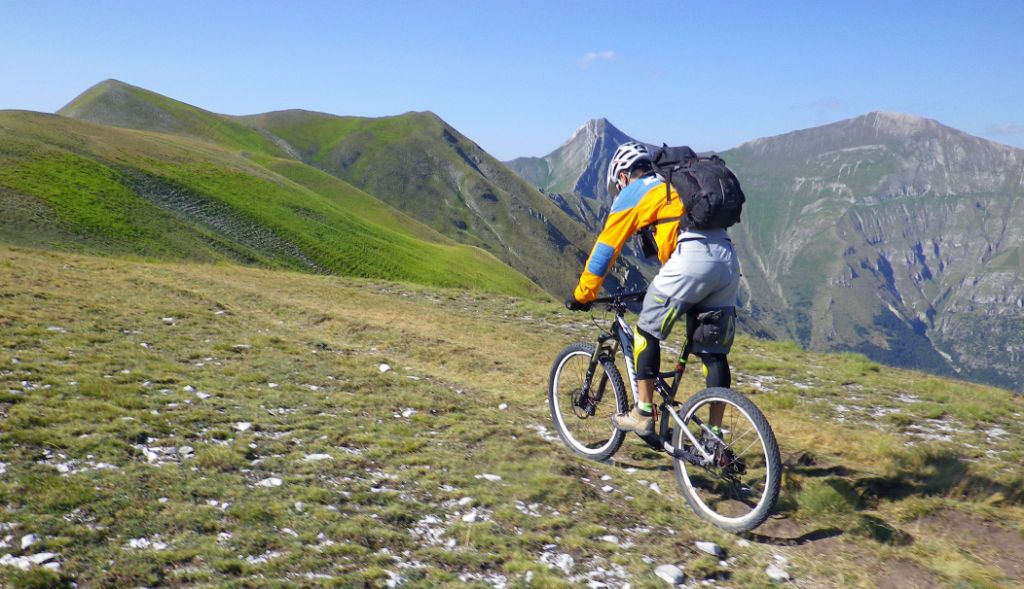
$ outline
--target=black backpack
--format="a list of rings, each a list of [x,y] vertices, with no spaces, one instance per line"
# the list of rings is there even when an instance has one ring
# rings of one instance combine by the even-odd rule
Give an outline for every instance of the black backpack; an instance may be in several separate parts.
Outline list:
[[[716,155],[705,157],[699,156],[689,147],[669,147],[665,144],[653,157],[653,169],[666,180],[666,198],[670,199],[669,183],[674,186],[680,196],[684,209],[684,214],[680,221],[680,228],[706,230],[727,228],[739,222],[745,197],[738,180],[722,159]]]

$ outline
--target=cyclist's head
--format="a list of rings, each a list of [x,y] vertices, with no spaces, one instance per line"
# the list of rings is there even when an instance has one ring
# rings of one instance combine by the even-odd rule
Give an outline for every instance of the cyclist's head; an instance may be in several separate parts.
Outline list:
[[[634,141],[630,141],[619,146],[614,153],[609,164],[607,174],[607,186],[609,194],[614,198],[631,179],[652,169],[650,152],[644,145]]]

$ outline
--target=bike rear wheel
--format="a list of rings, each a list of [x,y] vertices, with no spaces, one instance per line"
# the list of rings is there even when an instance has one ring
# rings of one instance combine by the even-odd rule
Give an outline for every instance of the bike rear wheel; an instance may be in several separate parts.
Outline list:
[[[548,402],[553,424],[563,442],[575,453],[592,460],[603,461],[612,456],[620,448],[625,434],[615,429],[610,420],[613,414],[628,410],[627,395],[620,375],[612,359],[608,358],[598,362],[588,387],[585,387],[587,370],[594,352],[594,345],[585,343],[576,343],[567,347],[557,356],[550,372],[548,390]]]
[[[677,481],[688,504],[701,517],[728,531],[743,532],[756,528],[769,516],[778,498],[781,478],[781,461],[775,436],[762,412],[747,398],[728,388],[709,388],[688,399],[679,412],[688,430],[714,458],[699,465],[683,459],[674,459],[674,467]],[[723,403],[725,409],[719,439],[715,439],[700,424],[710,425],[710,414],[713,403]],[[695,455],[701,456],[677,425],[673,437],[673,446],[688,450]]]

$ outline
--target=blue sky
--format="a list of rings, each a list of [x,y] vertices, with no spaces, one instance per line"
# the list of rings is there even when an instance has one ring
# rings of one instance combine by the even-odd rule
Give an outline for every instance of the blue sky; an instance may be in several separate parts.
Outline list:
[[[216,112],[241,115],[295,107],[346,115],[381,116],[430,109],[499,158],[548,154],[589,118],[605,117],[625,132],[646,142],[688,143],[699,150],[726,149],[747,140],[813,126],[881,109],[920,115],[1001,143],[1024,147],[1024,1],[995,2],[746,2],[725,0],[701,2],[472,2],[468,1],[374,2],[149,2],[38,2],[0,0],[0,107],[52,112],[98,81],[113,77]]]

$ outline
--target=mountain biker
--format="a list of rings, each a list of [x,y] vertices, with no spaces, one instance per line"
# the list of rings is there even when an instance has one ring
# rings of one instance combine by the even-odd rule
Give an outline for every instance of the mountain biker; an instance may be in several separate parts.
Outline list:
[[[667,339],[677,319],[684,314],[687,318],[687,334],[694,334],[692,351],[701,358],[707,387],[730,387],[731,377],[727,356],[734,336],[736,300],[740,276],[738,262],[726,229],[701,230],[679,227],[684,208],[674,187],[667,199],[664,180],[654,173],[651,155],[643,144],[631,141],[618,146],[608,166],[607,181],[609,194],[615,197],[604,226],[587,261],[577,286],[564,303],[569,310],[587,311],[627,239],[643,228],[653,226],[658,258],[662,266],[648,287],[634,333],[634,363],[637,376],[638,401],[630,411],[612,417],[616,429],[644,434],[653,433],[653,402],[656,378],[660,370],[660,341]],[[697,311],[717,310],[714,328],[705,330],[698,325]],[[721,424],[725,404],[713,403],[708,421],[717,428]]]

